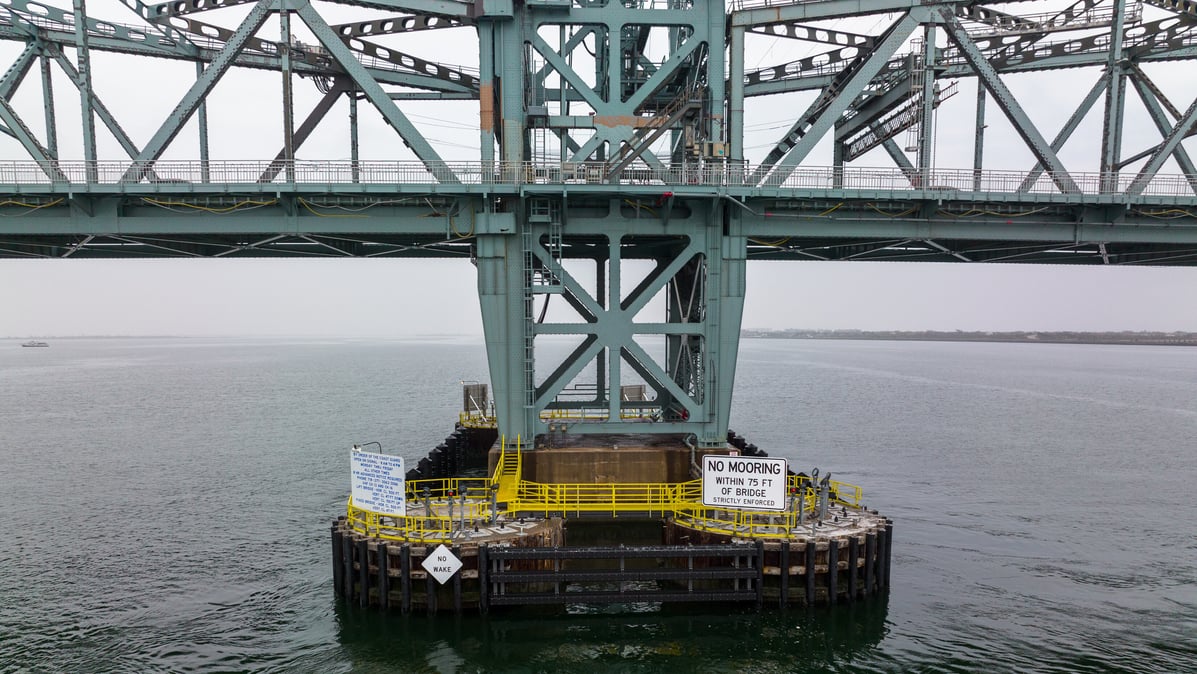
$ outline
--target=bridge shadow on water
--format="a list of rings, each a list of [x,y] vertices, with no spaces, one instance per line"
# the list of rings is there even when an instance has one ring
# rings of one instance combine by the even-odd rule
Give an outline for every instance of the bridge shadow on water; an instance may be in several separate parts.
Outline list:
[[[382,614],[337,601],[336,612],[338,636],[345,661],[356,671],[452,672],[499,671],[522,672],[559,671],[647,672],[670,671],[717,672],[783,672],[875,670],[879,664],[875,650],[887,634],[888,600],[887,594],[853,604],[828,607],[754,610],[736,606],[664,606],[653,604],[633,604],[604,607],[571,606],[551,611],[524,608],[483,615]]]

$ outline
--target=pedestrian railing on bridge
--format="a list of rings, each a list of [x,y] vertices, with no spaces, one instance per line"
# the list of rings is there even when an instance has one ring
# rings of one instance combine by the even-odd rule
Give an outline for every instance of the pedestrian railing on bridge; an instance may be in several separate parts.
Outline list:
[[[122,186],[131,192],[150,184],[155,191],[208,191],[207,185],[246,191],[276,191],[282,184],[314,189],[354,186],[444,185],[549,186],[610,186],[715,187],[738,193],[753,189],[806,192],[839,190],[930,194],[949,199],[954,193],[973,192],[1043,195],[1063,193],[1059,184],[1076,184],[1076,195],[1139,193],[1147,196],[1197,196],[1197,176],[1162,174],[1142,179],[1132,174],[1071,173],[1062,181],[1049,172],[954,169],[919,170],[878,167],[808,167],[774,171],[758,183],[751,180],[756,168],[751,163],[720,160],[691,164],[630,167],[609,178],[603,162],[445,162],[425,164],[419,161],[304,161],[286,162],[264,161],[157,161],[149,164],[126,161],[14,161],[0,162],[0,188],[27,190],[40,186],[65,186],[78,193],[78,187],[97,186],[96,192],[108,192],[103,186]]]

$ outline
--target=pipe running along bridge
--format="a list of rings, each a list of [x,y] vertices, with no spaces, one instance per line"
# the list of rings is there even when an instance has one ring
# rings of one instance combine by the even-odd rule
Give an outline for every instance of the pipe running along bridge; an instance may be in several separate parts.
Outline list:
[[[992,3],[930,0],[556,0],[173,0],[169,2],[0,0],[0,39],[11,62],[0,81],[0,138],[8,154],[0,166],[0,256],[9,258],[292,257],[458,257],[475,262],[498,427],[507,438],[534,438],[554,425],[574,433],[692,433],[704,448],[725,444],[745,288],[745,264],[750,259],[927,261],[1163,265],[1197,264],[1197,171],[1189,154],[1197,116],[1197,3],[1193,0],[1094,0]],[[569,337],[575,346],[558,364],[537,357],[538,336]],[[572,321],[546,321],[543,306],[554,295],[574,310]],[[243,148],[259,143],[264,119],[277,149],[246,159]],[[453,119],[467,120],[472,132],[444,131]],[[358,124],[375,129],[362,147]]]

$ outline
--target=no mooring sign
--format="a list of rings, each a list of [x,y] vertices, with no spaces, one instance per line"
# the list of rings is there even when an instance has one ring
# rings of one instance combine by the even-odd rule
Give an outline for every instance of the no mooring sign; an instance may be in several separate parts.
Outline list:
[[[754,510],[785,510],[787,474],[787,461],[782,458],[761,458],[715,455],[705,455],[703,459],[702,492],[703,505]]]

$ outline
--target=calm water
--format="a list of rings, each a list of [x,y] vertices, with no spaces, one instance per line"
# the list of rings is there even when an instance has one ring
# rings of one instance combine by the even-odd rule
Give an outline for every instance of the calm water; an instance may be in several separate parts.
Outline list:
[[[372,440],[416,460],[450,431],[459,399],[458,380],[486,380],[483,347],[475,342],[427,341],[123,339],[55,341],[49,349],[21,349],[15,340],[0,343],[0,672],[207,671],[251,670],[328,672],[621,671],[770,672],[833,671],[920,671],[1197,672],[1197,349],[1157,347],[745,340],[740,363],[732,427],[772,454],[865,487],[866,502],[896,519],[892,591],[886,599],[845,608],[723,615],[606,612],[562,618],[526,615],[483,618],[380,615],[337,604],[331,586],[327,529],[348,494],[347,445]]]

